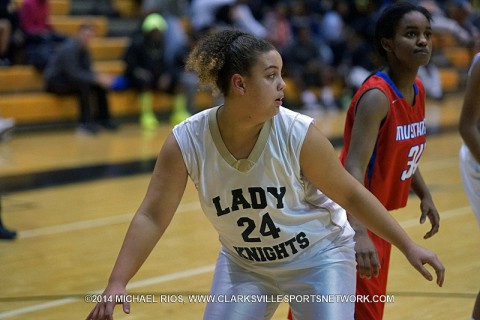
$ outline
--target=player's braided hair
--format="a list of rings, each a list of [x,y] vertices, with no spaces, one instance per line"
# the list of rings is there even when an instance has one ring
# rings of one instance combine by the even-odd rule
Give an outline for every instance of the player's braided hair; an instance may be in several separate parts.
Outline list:
[[[199,78],[200,84],[210,86],[220,91],[222,94],[227,95],[229,87],[229,80],[232,75],[236,73],[243,75],[248,75],[251,67],[256,63],[258,55],[275,49],[272,44],[262,39],[259,39],[245,32],[237,30],[228,29],[222,31],[210,34],[201,39],[189,55],[186,65],[187,70],[193,71],[197,73]]]

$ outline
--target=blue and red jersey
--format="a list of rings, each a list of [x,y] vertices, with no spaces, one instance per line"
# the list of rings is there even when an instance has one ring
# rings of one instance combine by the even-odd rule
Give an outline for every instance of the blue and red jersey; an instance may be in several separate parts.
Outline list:
[[[425,148],[426,140],[425,105],[425,89],[421,81],[417,78],[414,83],[415,98],[413,104],[406,100],[389,77],[384,72],[377,72],[369,77],[353,97],[347,114],[344,135],[344,146],[339,158],[344,166],[348,152],[351,140],[352,129],[355,119],[358,101],[366,91],[373,89],[379,89],[386,95],[390,102],[390,108],[387,115],[380,126],[373,152],[371,156],[365,176],[364,184],[380,201],[388,210],[392,210],[404,207],[407,201],[413,175],[418,165],[421,156]],[[362,106],[368,108],[368,105]]]

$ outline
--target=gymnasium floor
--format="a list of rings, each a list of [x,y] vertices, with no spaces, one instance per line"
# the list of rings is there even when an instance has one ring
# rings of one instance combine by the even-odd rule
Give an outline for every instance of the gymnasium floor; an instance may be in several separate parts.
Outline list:
[[[156,155],[171,128],[166,124],[154,132],[144,132],[135,124],[124,124],[117,133],[103,133],[96,137],[78,135],[73,130],[42,132],[17,133],[10,142],[0,143],[0,189],[3,194],[4,224],[20,232],[16,241],[0,241],[0,319],[25,320],[84,319],[94,304],[83,301],[88,294],[101,292],[105,285],[130,220],[145,192]],[[433,319],[439,320],[469,319],[475,296],[480,288],[480,232],[462,188],[458,170],[458,152],[461,141],[456,129],[462,97],[453,95],[440,102],[429,102],[427,120],[429,127],[426,150],[419,167],[431,190],[442,220],[439,234],[427,241],[422,238],[429,229],[429,225],[419,225],[419,202],[413,196],[406,208],[392,214],[417,242],[435,251],[446,267],[446,279],[443,289],[424,280],[394,248],[387,293],[394,296],[394,303],[387,303],[384,320]],[[116,319],[201,319],[205,303],[173,302],[179,295],[208,294],[214,265],[219,246],[216,234],[201,212],[194,187],[189,183],[180,207],[164,237],[129,286],[130,293],[153,295],[154,300],[134,303],[130,315],[124,315],[120,307],[116,307]],[[320,115],[316,122],[336,147],[340,148],[344,113]],[[273,319],[286,319],[287,305],[281,304]],[[159,302],[160,297],[170,298],[170,302]]]

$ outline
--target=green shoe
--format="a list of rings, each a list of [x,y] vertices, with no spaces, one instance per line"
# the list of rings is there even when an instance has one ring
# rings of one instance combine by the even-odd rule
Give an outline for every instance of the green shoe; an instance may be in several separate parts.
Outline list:
[[[145,115],[141,115],[140,122],[141,127],[146,130],[153,130],[158,128],[159,127],[159,123],[155,115],[151,114],[143,114]]]
[[[186,111],[179,111],[177,112],[173,112],[171,116],[170,117],[170,124],[172,125],[176,125],[183,121],[192,115]]]

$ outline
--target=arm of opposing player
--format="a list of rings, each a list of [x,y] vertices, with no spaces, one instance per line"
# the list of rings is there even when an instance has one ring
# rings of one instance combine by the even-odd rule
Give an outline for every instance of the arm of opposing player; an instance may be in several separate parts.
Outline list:
[[[388,114],[389,106],[389,101],[385,94],[379,89],[370,89],[361,96],[355,107],[355,118],[353,123],[352,130],[348,152],[345,163],[345,169],[358,181],[363,184],[368,164],[372,156],[380,127],[382,122]],[[379,276],[380,264],[377,251],[368,234],[368,229],[354,216],[348,213],[348,219],[352,227],[355,231],[355,249],[357,261],[357,269],[361,277]]]

